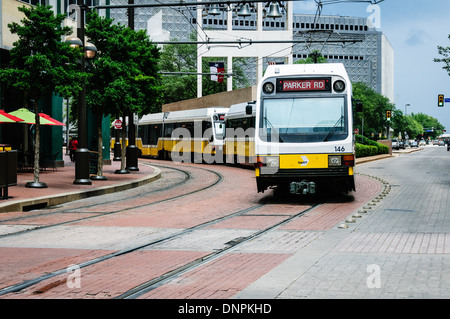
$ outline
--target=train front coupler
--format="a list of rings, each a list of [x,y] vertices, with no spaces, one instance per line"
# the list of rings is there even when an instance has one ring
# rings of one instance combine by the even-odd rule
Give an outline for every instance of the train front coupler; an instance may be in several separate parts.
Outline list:
[[[315,194],[316,184],[313,182],[309,182],[305,180],[304,180],[300,182],[291,182],[290,185],[290,193],[293,194],[304,194],[302,195],[311,194]]]

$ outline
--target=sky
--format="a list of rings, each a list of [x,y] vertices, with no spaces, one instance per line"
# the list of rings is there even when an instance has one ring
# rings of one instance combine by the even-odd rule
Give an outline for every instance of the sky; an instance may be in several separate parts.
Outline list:
[[[450,133],[450,103],[445,103],[444,107],[437,107],[438,94],[443,94],[450,99],[450,75],[443,69],[444,63],[435,63],[433,58],[441,58],[438,52],[437,46],[450,47],[450,0],[385,0],[377,4],[377,12],[373,9],[368,11],[369,3],[346,1],[342,1],[338,4],[325,4],[328,0],[323,0],[322,15],[333,15],[363,17],[372,18],[379,12],[378,18],[374,21],[378,30],[384,33],[393,47],[395,58],[395,78],[394,83],[395,107],[405,113],[405,108],[407,113],[424,113],[436,118]],[[316,14],[316,2],[308,0],[301,1],[297,0],[294,3],[294,13],[305,14]]]

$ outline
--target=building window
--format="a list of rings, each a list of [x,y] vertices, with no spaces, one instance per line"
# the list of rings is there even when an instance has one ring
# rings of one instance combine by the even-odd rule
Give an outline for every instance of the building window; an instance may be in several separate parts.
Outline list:
[[[44,5],[48,5],[48,0],[19,0],[22,2],[33,5],[37,5],[39,4]]]

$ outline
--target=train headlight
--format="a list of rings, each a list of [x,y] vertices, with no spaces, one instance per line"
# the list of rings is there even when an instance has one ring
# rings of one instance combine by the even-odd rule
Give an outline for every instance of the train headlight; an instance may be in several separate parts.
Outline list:
[[[269,94],[273,93],[274,91],[275,86],[274,85],[272,82],[266,82],[265,84],[264,82],[263,89],[264,93]]]
[[[267,156],[265,160],[265,166],[271,168],[278,168],[279,166],[279,157],[277,156]]]
[[[333,87],[336,92],[340,92],[339,93],[344,91],[346,86],[345,87],[345,83],[342,80],[338,80],[334,82]]]
[[[334,166],[341,166],[342,161],[342,157],[339,155],[340,156],[335,156],[331,155],[328,157],[328,161],[329,167]]]

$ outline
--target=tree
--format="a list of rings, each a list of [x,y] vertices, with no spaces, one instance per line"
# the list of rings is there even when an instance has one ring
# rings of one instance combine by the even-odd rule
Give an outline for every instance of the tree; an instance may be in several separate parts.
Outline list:
[[[318,50],[314,50],[314,51],[310,53],[306,59],[298,60],[294,63],[297,64],[311,64],[324,63],[328,63],[328,60],[324,57],[322,55]]]
[[[416,139],[420,138],[423,134],[424,133],[424,129],[422,125],[416,120],[411,116],[406,116],[407,125],[405,130],[409,136],[411,138]]]
[[[395,122],[395,118],[399,115],[395,112],[395,107],[389,100],[389,99],[369,88],[365,83],[358,82],[353,84],[353,95],[354,99],[361,100],[363,104],[363,112],[355,113],[355,127],[359,127],[361,132],[362,130],[365,136],[370,136],[371,134],[378,135],[378,133],[385,132],[388,125],[386,118],[386,111],[392,111],[392,122]],[[361,126],[364,118],[364,128]]]
[[[17,9],[24,14],[25,18],[21,20],[21,24],[14,22],[8,25],[12,34],[17,34],[18,38],[10,52],[11,58],[10,65],[5,69],[0,70],[0,82],[24,92],[24,107],[30,98],[33,102],[36,126],[35,131],[34,170],[34,183],[26,184],[30,187],[47,187],[44,183],[39,182],[40,123],[38,112],[38,103],[41,96],[55,92],[67,98],[80,92],[82,86],[82,82],[86,80],[86,74],[78,70],[76,63],[80,56],[80,52],[70,48],[69,44],[61,42],[62,37],[71,34],[71,29],[67,27],[62,27],[62,23],[65,18],[63,14],[55,15],[50,6],[37,5],[33,7],[21,7]]]
[[[445,66],[443,66],[443,69],[447,71],[449,76],[450,76],[450,47],[448,47],[438,46],[438,53],[444,57],[440,59],[436,58],[435,57],[434,61],[439,63],[441,62],[445,63]],[[449,41],[450,39],[450,34],[449,36]]]
[[[429,137],[429,138],[434,139],[438,136],[442,134],[445,127],[435,118],[423,113],[414,114],[413,112],[412,117],[413,119],[422,125],[424,132],[423,134],[425,139]]]
[[[166,44],[161,51],[160,68],[162,72],[196,72],[196,66],[197,62],[196,53],[197,49],[195,44]],[[197,97],[197,75],[192,75],[178,76],[166,75],[162,80],[164,84],[163,89],[163,98],[165,104],[193,98]]]
[[[197,73],[197,46],[194,44],[174,44],[165,44],[161,52],[160,68],[164,72],[176,72]],[[163,77],[163,96],[164,104],[195,98],[197,97],[197,76],[195,75],[178,75],[174,76],[168,75]],[[233,65],[233,89],[247,87],[249,83],[242,69],[246,64],[246,60],[242,58],[238,58]],[[227,91],[226,79],[221,83],[211,81],[209,76],[203,76],[202,96],[206,96],[212,94]],[[209,62],[217,61],[217,58],[202,58],[202,73],[210,73]],[[196,36],[194,32],[189,38],[195,42]]]
[[[394,136],[398,136],[400,133],[403,137],[407,134],[410,139],[415,139],[421,137],[424,131],[422,125],[410,115],[406,116],[399,110],[395,110],[393,120]]]
[[[86,30],[86,34],[99,51],[90,68],[92,76],[87,87],[86,100],[89,107],[96,111],[98,119],[99,156],[102,152],[101,125],[101,119],[104,114],[110,114],[116,118],[129,116],[134,113],[141,115],[160,111],[161,105],[161,81],[158,68],[159,50],[150,40],[144,30],[135,31],[123,25],[114,24],[112,19],[99,17],[98,13],[94,12],[89,15]],[[121,170],[125,170],[126,129],[122,129],[122,153]],[[103,159],[99,157],[99,167],[101,172]]]

